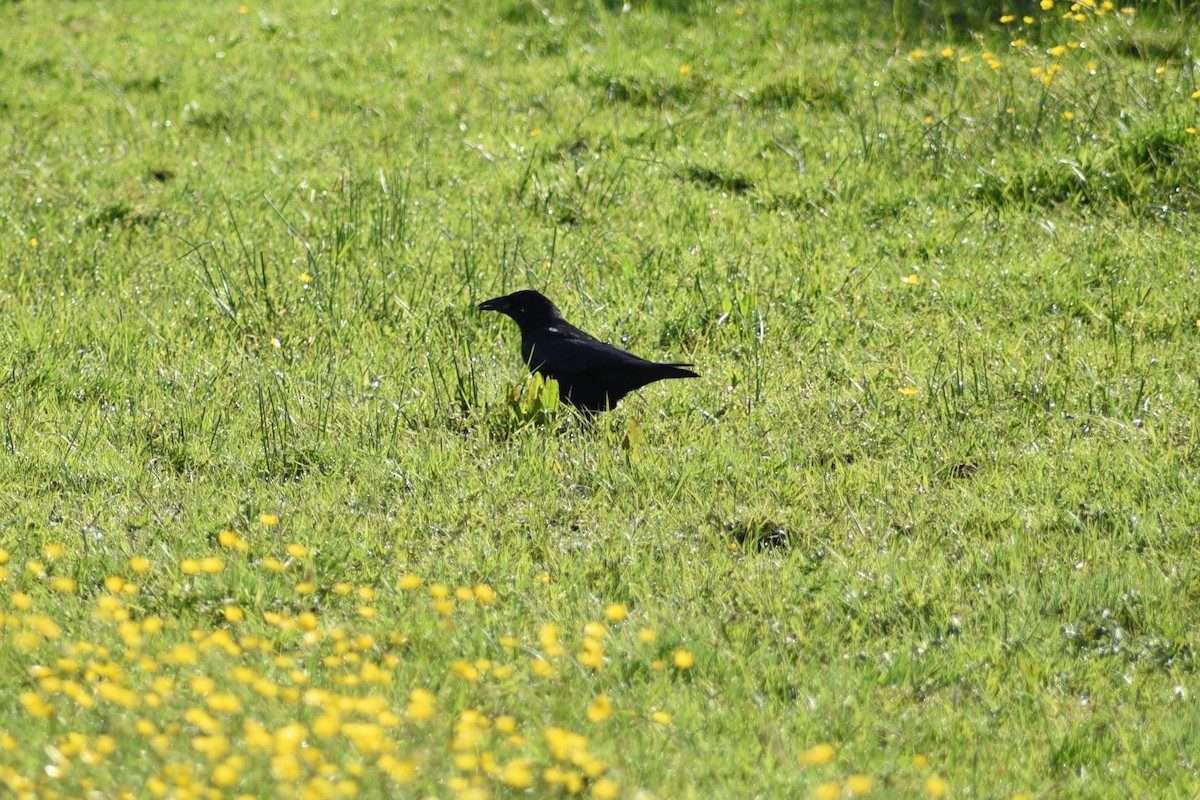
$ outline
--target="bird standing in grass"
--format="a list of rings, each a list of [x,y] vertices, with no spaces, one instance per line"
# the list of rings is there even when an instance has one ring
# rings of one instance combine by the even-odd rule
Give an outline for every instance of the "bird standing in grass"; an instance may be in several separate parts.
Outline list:
[[[522,356],[532,372],[557,381],[561,400],[587,412],[595,413],[613,408],[628,393],[654,381],[670,378],[700,377],[688,368],[690,364],[652,362],[598,340],[567,322],[558,309],[548,298],[535,290],[524,290],[480,303],[478,308],[483,311],[497,311],[511,317],[520,327]]]

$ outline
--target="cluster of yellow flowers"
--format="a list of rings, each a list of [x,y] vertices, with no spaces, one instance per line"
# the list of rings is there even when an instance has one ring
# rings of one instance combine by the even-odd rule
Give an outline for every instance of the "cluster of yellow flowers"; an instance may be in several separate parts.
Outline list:
[[[1041,16],[1005,14],[997,20],[1003,30],[1012,29],[1016,35],[1010,38],[1002,53],[996,42],[982,32],[974,34],[976,48],[966,49],[948,46],[931,52],[921,49],[910,50],[909,61],[916,62],[938,57],[965,65],[981,65],[994,72],[1005,71],[1015,65],[1048,91],[1069,76],[1076,81],[1098,76],[1103,78],[1108,66],[1103,51],[1096,43],[1113,37],[1115,29],[1123,30],[1135,14],[1135,8],[1127,6],[1119,8],[1110,0],[1079,0],[1068,5],[1051,0],[1040,0]],[[1061,104],[1055,116],[1067,122],[1073,122],[1077,116],[1069,106],[1071,93],[1042,94],[1042,101]],[[1159,64],[1154,72],[1159,77],[1170,70],[1167,64]],[[934,124],[936,118],[931,114],[924,117],[925,125]],[[1200,89],[1190,94],[1191,100],[1200,100]],[[1016,108],[1009,106],[1006,110],[1009,115],[1016,114]],[[1053,43],[1036,45],[1031,40],[1049,41]],[[1188,127],[1186,133],[1195,134],[1194,128]]]
[[[604,672],[614,663],[643,662],[641,674],[674,681],[697,663],[691,651],[661,647],[655,629],[627,625],[633,615],[624,604],[611,603],[575,637],[549,621],[527,632],[503,630],[501,594],[487,584],[452,587],[405,573],[390,587],[321,582],[309,548],[297,542],[256,558],[252,544],[235,531],[223,531],[213,551],[158,565],[140,554],[127,560],[128,569],[95,583],[54,543],[16,570],[11,553],[0,549],[0,598],[6,599],[0,653],[19,673],[20,730],[0,731],[0,786],[17,798],[113,797],[248,798],[269,795],[313,799],[429,792],[472,800],[537,786],[565,795],[616,798],[635,777],[614,757],[619,725],[642,725],[665,734],[673,720],[666,709],[624,707],[619,694],[630,680],[604,681]],[[264,514],[262,523],[273,533],[279,518]],[[284,592],[270,590],[283,579]]]

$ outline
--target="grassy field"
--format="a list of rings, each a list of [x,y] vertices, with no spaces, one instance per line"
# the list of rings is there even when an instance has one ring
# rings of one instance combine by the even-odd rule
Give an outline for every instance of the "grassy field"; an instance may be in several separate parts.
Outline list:
[[[1200,136],[1195,10],[1045,2],[970,10],[951,5],[661,2],[192,3],[0,1],[0,783],[16,797],[776,798],[805,797],[1194,798],[1200,790],[1200,485]],[[701,379],[650,385],[591,428],[526,380],[515,325],[475,303],[526,286],[543,290],[583,329],[652,358],[694,361]]]

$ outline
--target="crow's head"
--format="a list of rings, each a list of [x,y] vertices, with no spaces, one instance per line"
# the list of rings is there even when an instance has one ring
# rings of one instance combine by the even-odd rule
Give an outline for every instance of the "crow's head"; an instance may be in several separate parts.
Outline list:
[[[498,311],[510,317],[523,329],[526,325],[535,326],[564,319],[562,315],[550,300],[536,290],[521,290],[508,295],[491,299],[479,304],[478,309],[484,311]]]

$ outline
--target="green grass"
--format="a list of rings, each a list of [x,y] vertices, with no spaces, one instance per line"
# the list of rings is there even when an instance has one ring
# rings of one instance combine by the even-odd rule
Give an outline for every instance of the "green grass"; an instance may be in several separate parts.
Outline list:
[[[1197,756],[1200,285],[1196,273],[1200,106],[1194,20],[1161,4],[1107,13],[919,6],[859,10],[785,3],[512,3],[215,5],[0,3],[0,491],[0,783],[19,796],[332,797],[828,797],[852,794],[859,773],[886,797],[951,797],[1194,797],[1200,789]],[[702,379],[650,385],[592,427],[542,397],[520,363],[516,326],[474,304],[525,286],[542,289],[583,329],[652,358],[695,361]],[[837,748],[832,764],[802,767],[800,756],[821,742]],[[417,688],[435,696],[432,716],[410,699]]]

